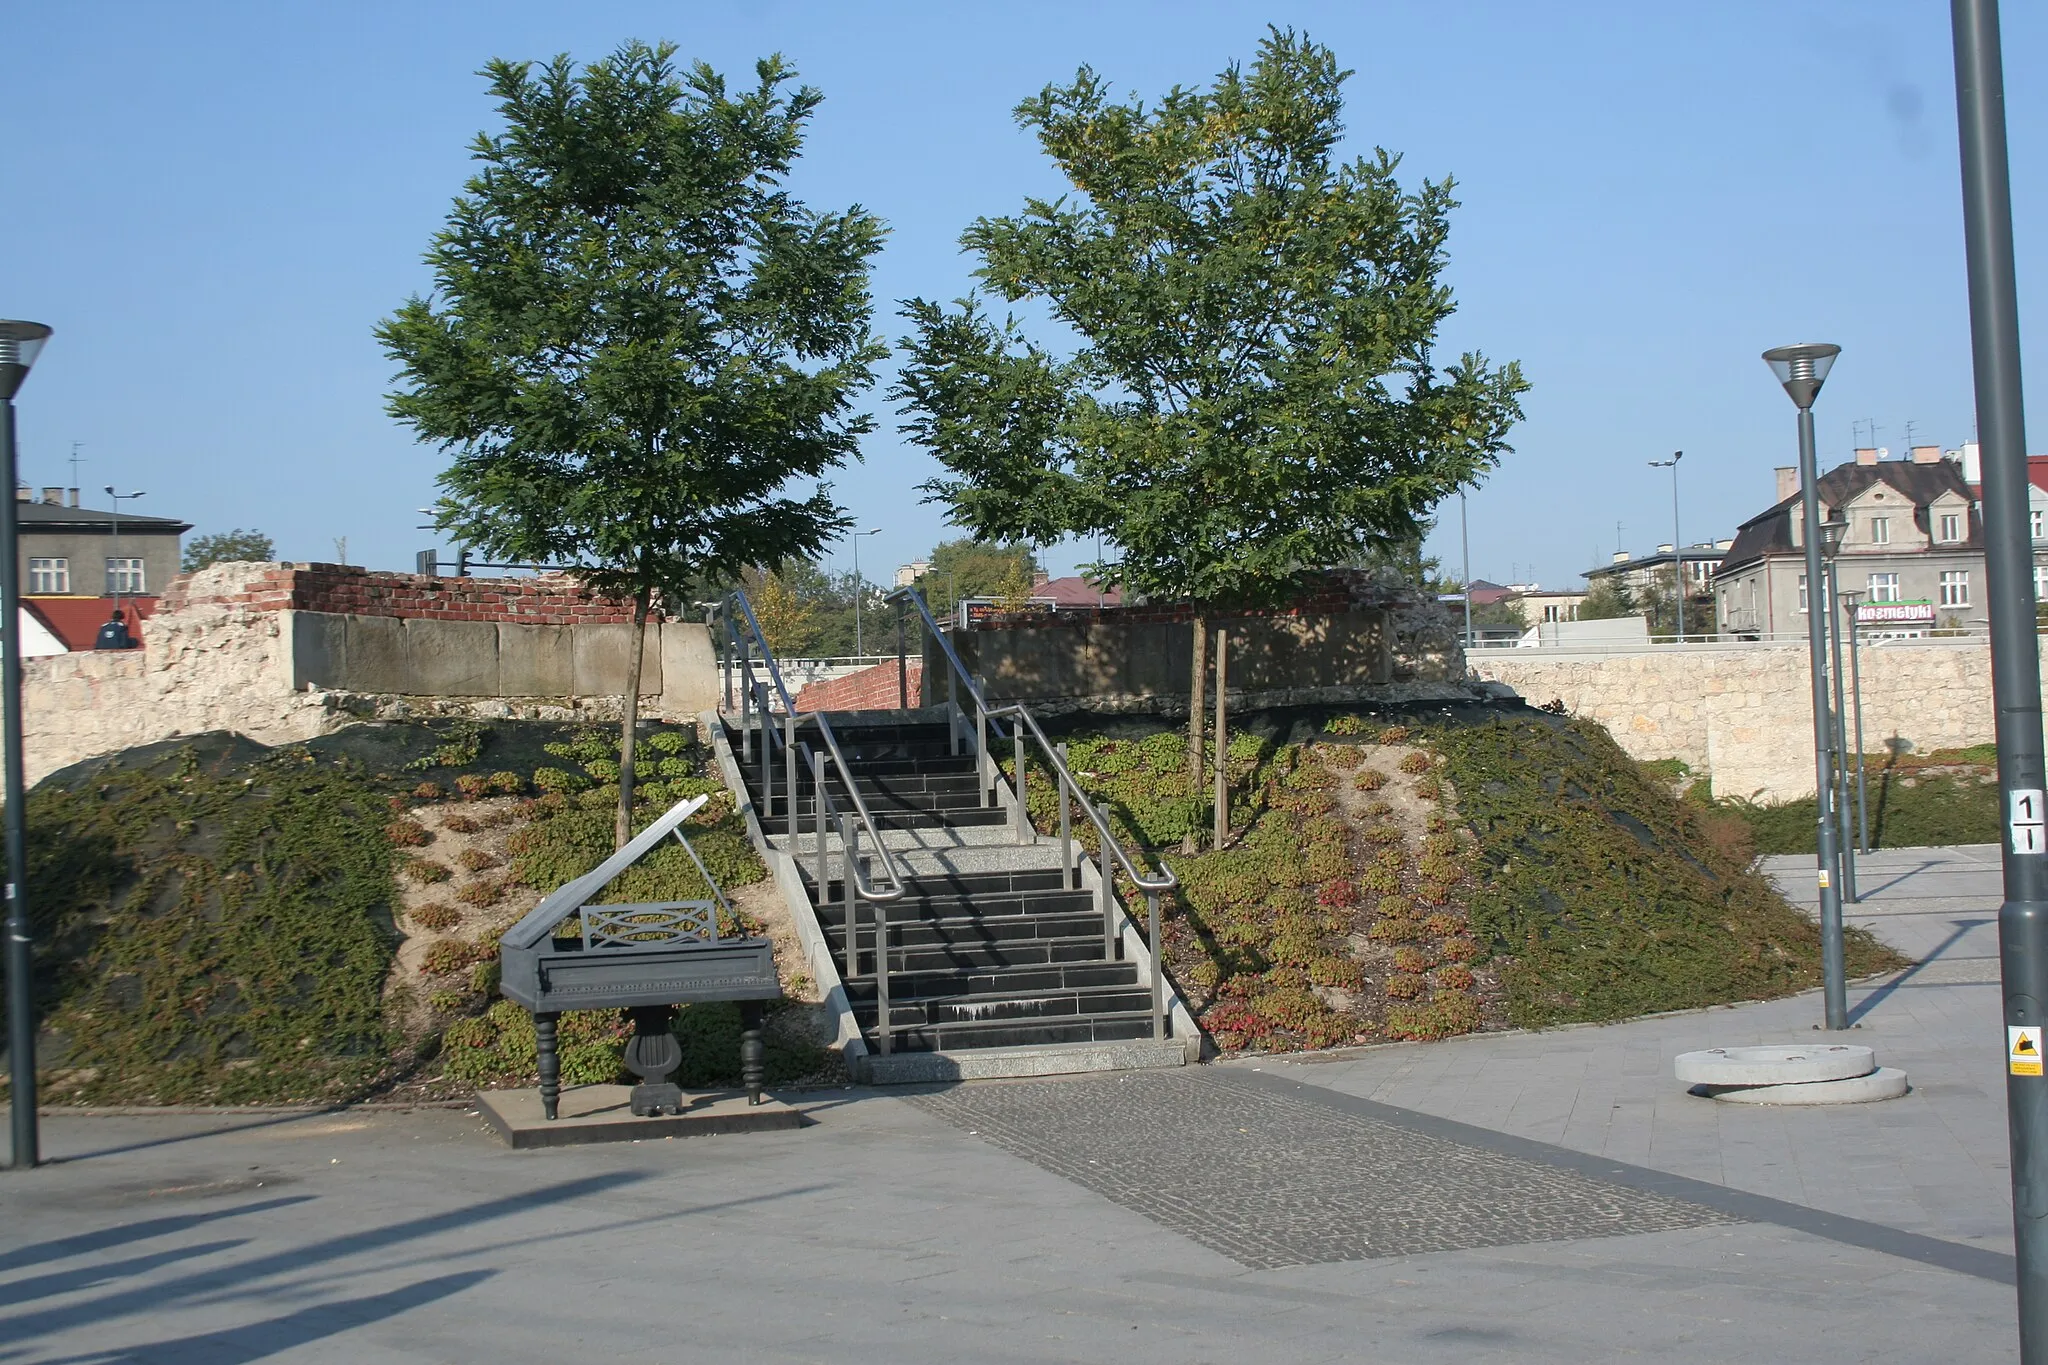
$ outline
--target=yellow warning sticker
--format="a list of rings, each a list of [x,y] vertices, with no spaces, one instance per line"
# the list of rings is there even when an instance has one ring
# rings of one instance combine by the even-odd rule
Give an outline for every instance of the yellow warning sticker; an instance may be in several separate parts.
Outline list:
[[[2043,1075],[2042,1030],[2041,1026],[2008,1026],[2008,1059],[2009,1075],[2038,1076]]]

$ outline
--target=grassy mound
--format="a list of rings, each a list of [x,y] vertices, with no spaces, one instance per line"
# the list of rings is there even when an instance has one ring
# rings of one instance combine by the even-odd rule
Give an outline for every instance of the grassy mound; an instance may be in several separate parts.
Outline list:
[[[1069,727],[1070,764],[1123,838],[1173,867],[1182,884],[1162,906],[1167,962],[1199,1019],[1223,1049],[1319,1047],[1341,1043],[1442,1037],[1486,1026],[1540,1026],[1781,995],[1820,983],[1818,929],[1750,869],[1751,851],[1741,822],[1675,798],[1664,781],[1628,758],[1602,729],[1523,708],[1478,706],[1355,713],[1301,710],[1247,716],[1225,756],[1233,796],[1231,838],[1223,849],[1189,854],[1214,821],[1208,797],[1188,791],[1181,734],[1133,720]],[[1877,971],[1899,960],[1865,934],[1849,938],[1851,971]],[[1056,826],[1052,783],[1043,774],[1032,792],[1033,820],[1045,832]]]
[[[41,1074],[49,1103],[240,1103],[346,1099],[408,1086],[407,1093],[454,1093],[477,1084],[532,1080],[532,1022],[496,994],[496,935],[547,891],[608,855],[617,789],[616,733],[538,722],[429,721],[365,724],[276,751],[224,733],[144,747],[54,773],[29,796],[31,906],[37,934]],[[728,891],[766,876],[692,731],[650,725],[643,737],[641,822],[698,791],[721,794],[698,818],[692,840]],[[737,1079],[737,1010],[703,1005],[679,1013],[689,1084]],[[624,1032],[615,1011],[563,1017],[572,1076],[580,1081],[617,1079]],[[621,877],[611,893],[625,899],[685,899],[707,893],[682,849],[670,845]],[[788,1026],[770,1048],[772,1081],[818,1071],[821,1052]]]

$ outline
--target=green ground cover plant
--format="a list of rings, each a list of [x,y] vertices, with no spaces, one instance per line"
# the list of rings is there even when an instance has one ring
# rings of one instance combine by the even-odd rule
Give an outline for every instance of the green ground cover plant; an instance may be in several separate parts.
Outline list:
[[[1223,850],[1184,855],[1181,839],[1211,823],[1209,796],[1189,793],[1181,734],[1131,719],[1068,725],[1069,763],[1121,838],[1174,869],[1182,884],[1162,904],[1165,951],[1173,976],[1205,1029],[1223,1050],[1313,1048],[1349,1042],[1443,1037],[1489,1025],[1534,1027],[1787,994],[1819,983],[1818,930],[1756,873],[1746,825],[1709,805],[1674,797],[1672,776],[1631,761],[1600,728],[1521,708],[1477,707],[1336,714],[1303,709],[1246,716],[1226,758],[1233,795],[1233,833]],[[1865,934],[1848,942],[1851,971],[1876,972],[1901,961]],[[1058,819],[1049,772],[1029,784],[1034,824],[1049,833]]]
[[[2001,833],[1995,747],[1987,745],[1920,755],[1871,756],[1867,761],[1865,802],[1873,848],[1919,847],[1999,842]],[[1748,826],[1759,854],[1814,853],[1816,841],[1815,804],[1812,798],[1765,804],[1730,797],[1716,803]]]
[[[436,939],[420,958],[433,1027],[409,1029],[389,990],[400,935],[453,929],[459,912],[437,901],[395,924],[399,877],[431,863],[446,878],[419,813],[439,804],[448,829],[470,832],[509,823],[509,865],[456,891],[464,903],[495,903],[520,885],[545,891],[587,870],[612,851],[618,738],[587,727],[531,722],[368,723],[275,751],[230,734],[205,735],[127,751],[53,774],[30,795],[32,908],[37,922],[44,1092],[52,1103],[253,1103],[360,1098],[402,1083],[531,1081],[532,1021],[496,994],[496,940]],[[709,773],[709,751],[683,728],[644,726],[636,818],[644,823],[685,795],[716,793],[693,820],[692,838],[714,875],[730,890],[765,877],[728,795]],[[688,1084],[737,1082],[737,1008],[686,1009],[677,1020]],[[563,1016],[568,1075],[615,1080],[626,1030],[614,1012]],[[709,891],[681,847],[669,845],[620,878],[609,895],[628,900],[702,898]],[[780,1029],[769,1052],[773,1079],[821,1071],[825,1056],[794,1028]],[[525,801],[471,806],[465,784],[487,795],[541,789]],[[723,933],[755,932],[759,927],[728,917]],[[561,775],[552,792],[533,777],[548,768]],[[461,862],[471,874],[490,865],[473,853]]]

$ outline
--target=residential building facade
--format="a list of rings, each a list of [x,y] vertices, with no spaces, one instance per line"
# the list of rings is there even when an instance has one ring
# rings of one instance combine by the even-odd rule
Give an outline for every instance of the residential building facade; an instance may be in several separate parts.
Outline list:
[[[1964,629],[1985,619],[1984,556],[1976,497],[1960,463],[1936,446],[1922,446],[1902,460],[1884,460],[1876,449],[1857,450],[1857,459],[1820,475],[1816,499],[1821,520],[1841,514],[1848,523],[1834,567],[1839,590],[1871,603],[1926,603],[1935,628]],[[1777,469],[1778,502],[1742,525],[1712,584],[1721,634],[1743,639],[1805,633],[1811,593],[1806,582],[1803,510],[1796,469]],[[2048,543],[2036,518],[2036,580],[2040,581]]]
[[[62,597],[155,596],[180,570],[182,536],[192,525],[174,519],[80,508],[77,489],[43,488],[37,497],[29,489],[17,489],[18,569],[24,595]]]

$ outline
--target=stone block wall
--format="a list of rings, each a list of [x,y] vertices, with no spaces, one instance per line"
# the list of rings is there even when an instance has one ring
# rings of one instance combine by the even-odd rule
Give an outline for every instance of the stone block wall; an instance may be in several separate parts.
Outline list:
[[[143,628],[143,649],[114,653],[81,652],[24,660],[26,755],[29,780],[100,753],[205,730],[230,729],[273,745],[311,737],[365,715],[434,713],[523,714],[616,719],[630,652],[630,609],[592,597],[570,580],[437,579],[320,565],[231,564],[174,581]],[[650,620],[640,679],[645,715],[692,718],[717,702],[717,670],[709,633],[701,623]]]
[[[1506,650],[1474,655],[1473,665],[1480,678],[1507,685],[1533,705],[1561,702],[1567,711],[1601,722],[1629,754],[1642,760],[1678,758],[1699,774],[1710,775],[1715,793],[1773,801],[1810,796],[1815,788],[1809,658],[1803,645],[1740,648],[1703,648],[1578,657]],[[1988,645],[1979,639],[1903,641],[1867,646],[1860,651],[1865,750],[1878,756],[1893,748],[1920,752],[1992,742],[1994,733]]]

